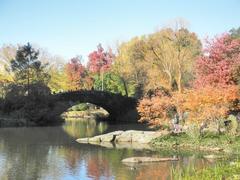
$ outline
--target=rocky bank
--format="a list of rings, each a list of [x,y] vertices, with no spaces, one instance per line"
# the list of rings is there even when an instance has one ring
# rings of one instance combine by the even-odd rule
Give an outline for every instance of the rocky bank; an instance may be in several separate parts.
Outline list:
[[[164,131],[148,131],[130,130],[125,131],[119,130],[121,131],[116,131],[109,133],[92,137],[88,138],[83,138],[77,139],[77,142],[82,143],[97,144],[95,143],[107,142],[116,143],[129,142],[143,144],[147,144],[151,142],[154,139],[167,134],[170,132]]]

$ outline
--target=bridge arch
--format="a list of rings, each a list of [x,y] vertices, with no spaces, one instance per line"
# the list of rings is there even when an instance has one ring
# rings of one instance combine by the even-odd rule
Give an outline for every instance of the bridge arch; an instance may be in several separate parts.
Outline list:
[[[67,102],[69,102],[65,104],[65,109],[64,107],[60,113],[61,113],[65,112],[68,108],[72,107],[74,102],[89,103],[94,104],[106,110],[109,114],[109,119],[114,121],[136,121],[138,116],[136,109],[136,105],[137,103],[136,99],[129,97],[123,96],[120,94],[116,94],[109,92],[100,91],[92,90],[81,90],[77,91],[72,91],[60,93],[51,95],[55,97],[57,101]],[[125,119],[128,118],[130,119]]]

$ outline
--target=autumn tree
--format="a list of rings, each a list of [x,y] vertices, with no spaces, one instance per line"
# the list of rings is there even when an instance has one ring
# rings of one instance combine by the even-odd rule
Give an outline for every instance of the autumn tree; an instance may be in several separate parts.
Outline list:
[[[81,89],[83,87],[83,83],[86,72],[85,68],[82,64],[81,61],[81,57],[77,56],[79,57],[72,58],[69,63],[67,63],[65,68],[66,70],[67,80],[68,78],[69,84],[69,88],[70,90],[74,90]]]
[[[202,56],[199,57],[196,62],[196,70],[195,68],[196,75],[195,87],[214,86],[224,86],[236,84],[236,82],[239,78],[240,56],[240,39],[232,39],[229,34],[224,34],[218,37],[217,37],[212,40],[206,42],[207,45]]]
[[[202,53],[202,54],[196,61],[195,71],[196,73],[196,78],[193,82],[194,86],[183,90],[184,91],[171,92],[170,95],[154,94],[154,96],[146,97],[139,101],[138,110],[141,116],[140,121],[145,121],[153,125],[161,125],[166,122],[170,122],[171,116],[168,115],[169,109],[174,109],[174,113],[178,114],[181,119],[184,119],[184,114],[188,113],[187,122],[201,124],[215,123],[219,126],[221,120],[227,117],[232,112],[239,112],[239,89],[237,85],[238,81],[235,80],[239,77],[239,53],[240,55],[239,46],[239,40],[231,38],[227,33],[211,41],[208,41],[206,48]]]
[[[189,80],[193,79],[192,73],[193,65],[197,56],[201,53],[201,43],[196,34],[189,31],[185,28],[181,27],[177,29],[165,28],[152,34],[131,39],[129,42],[122,43],[118,48],[118,52],[113,68],[122,79],[124,84],[134,84],[136,87],[142,85],[146,93],[150,89],[154,89],[162,86],[171,90],[177,89],[181,92],[183,88],[182,86],[189,85]]]
[[[67,81],[67,76],[65,71],[64,66],[60,66],[59,64],[59,67],[51,66],[48,71],[51,77],[50,81],[49,81],[48,85],[52,92],[59,92],[68,90],[69,87]]]
[[[169,125],[171,119],[176,112],[176,109],[172,100],[172,96],[166,89],[162,88],[161,89],[157,89],[152,92],[152,90],[149,91],[139,102],[137,109],[141,117],[139,121],[140,122],[145,122],[149,124],[151,126],[158,126]]]
[[[104,72],[107,72],[110,68],[112,64],[114,58],[114,54],[113,54],[111,49],[108,50],[110,51],[104,51],[104,50],[101,44],[100,43],[97,47],[97,50],[90,53],[88,57],[89,57],[88,65],[87,66],[89,71],[93,73],[98,75],[99,77],[101,74],[102,88],[101,87],[102,91],[104,89],[103,85],[105,84],[103,83],[104,77]]]
[[[163,86],[168,84],[168,89],[174,89],[175,83],[179,92],[182,92],[183,87],[183,80],[189,80],[189,76],[191,75],[193,65],[196,57],[200,54],[201,50],[201,42],[197,37],[195,33],[189,32],[185,27],[181,27],[177,29],[166,28],[159,31],[150,35],[147,42],[148,50],[146,57],[146,59],[152,66],[149,73],[149,79],[154,79],[158,77],[159,81]],[[152,83],[152,81],[149,82]]]
[[[147,75],[147,69],[145,61],[146,47],[144,40],[144,36],[139,38],[137,37],[132,39],[128,42],[125,42],[121,43],[118,47],[118,52],[112,68],[112,71],[118,75],[123,85],[124,89],[126,95],[135,95],[137,97],[141,96],[141,89],[138,88],[140,88],[146,84],[147,78],[146,73]],[[140,94],[137,93],[138,89]]]
[[[0,73],[2,74],[2,78],[0,78],[5,80],[3,81],[7,81],[9,82],[13,81],[13,75],[11,71],[11,61],[16,55],[17,47],[13,45],[9,44],[10,45],[3,45],[0,49]]]
[[[237,86],[228,86],[223,89],[217,88],[210,86],[206,86],[198,89],[189,89],[182,92],[173,92],[169,94],[161,92],[155,93],[151,96],[146,96],[141,100],[140,100],[137,108],[139,113],[141,117],[140,122],[146,122],[152,126],[156,126],[171,125],[171,120],[175,115],[180,113],[187,114],[187,119],[181,119],[182,123],[186,122],[189,124],[197,124],[197,125],[214,123],[220,126],[220,121],[226,117],[232,111],[239,111],[240,107],[238,101],[240,97],[239,90]]]
[[[240,97],[239,90],[238,86],[233,85],[222,88],[218,88],[211,86],[206,86],[201,88],[195,89],[190,89],[186,91],[182,94],[176,94],[174,98],[174,100],[181,98],[182,99],[181,104],[178,108],[181,108],[182,111],[187,112],[189,117],[188,118],[191,123],[195,122],[195,123],[199,124],[204,123],[211,123],[215,122],[215,123],[219,124],[219,120],[225,119],[230,112],[231,111],[239,111],[239,106],[238,101]]]

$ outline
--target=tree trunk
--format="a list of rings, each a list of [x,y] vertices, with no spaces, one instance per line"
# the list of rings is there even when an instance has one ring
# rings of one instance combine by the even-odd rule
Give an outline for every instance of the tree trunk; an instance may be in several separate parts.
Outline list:
[[[177,58],[178,64],[178,82],[177,80],[178,89],[179,93],[182,93],[182,69],[180,61],[181,63],[181,58],[180,60],[181,56],[180,58],[181,49],[179,47],[178,52],[178,60]]]
[[[30,89],[30,64],[32,57],[31,59],[31,55],[30,53],[28,57],[27,68],[27,85],[28,97],[29,95],[30,91],[29,93]]]
[[[179,93],[182,93],[182,74],[181,70],[179,70],[178,83],[177,82],[178,86],[178,89]]]
[[[121,80],[124,86],[125,95],[128,97],[128,94],[127,85],[124,79],[122,77]]]
[[[104,77],[104,73],[102,69],[101,76],[101,88],[103,92],[104,88],[104,84],[103,81]]]
[[[169,77],[169,89],[172,89],[173,79],[170,73],[167,73]]]

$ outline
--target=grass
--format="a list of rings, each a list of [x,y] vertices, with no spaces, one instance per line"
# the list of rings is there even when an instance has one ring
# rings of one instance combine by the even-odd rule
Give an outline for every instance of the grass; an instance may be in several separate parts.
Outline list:
[[[193,180],[191,179],[198,180],[220,180],[224,179],[229,180],[227,179],[232,180],[236,179],[236,180],[240,179],[240,161],[236,161],[236,162],[229,163],[227,162],[223,162],[219,163],[212,167],[206,167],[202,169],[198,170],[196,170],[192,167],[189,166],[185,168],[180,170],[172,168],[171,173],[172,179],[181,180]]]
[[[209,133],[204,135],[205,136],[194,136],[190,134],[182,133],[180,134],[169,134],[165,136],[160,137],[152,141],[152,145],[156,148],[168,148],[175,149],[173,148],[186,149],[192,149],[196,150],[196,149],[200,150],[213,151],[222,151],[236,154],[240,154],[239,152],[240,142],[240,136],[231,136],[226,134],[218,135],[213,134]]]
[[[159,150],[164,149],[175,150],[179,152],[183,152],[186,150],[190,153],[199,153],[199,156],[207,159],[206,155],[216,157],[214,160],[216,164],[201,168],[195,167],[193,165],[189,165],[182,168],[172,167],[171,172],[171,179],[175,180],[220,180],[224,179],[229,180],[240,179],[240,160],[236,160],[237,157],[240,157],[240,153],[239,149],[240,145],[240,136],[235,136],[227,134],[222,134],[206,133],[202,136],[196,133],[190,132],[192,133],[188,133],[174,134],[169,134],[158,138],[152,141],[152,145]],[[213,155],[209,155],[209,151],[211,151]],[[220,148],[223,151],[219,151]],[[223,157],[219,159],[218,157]],[[214,159],[210,159],[211,161]]]

